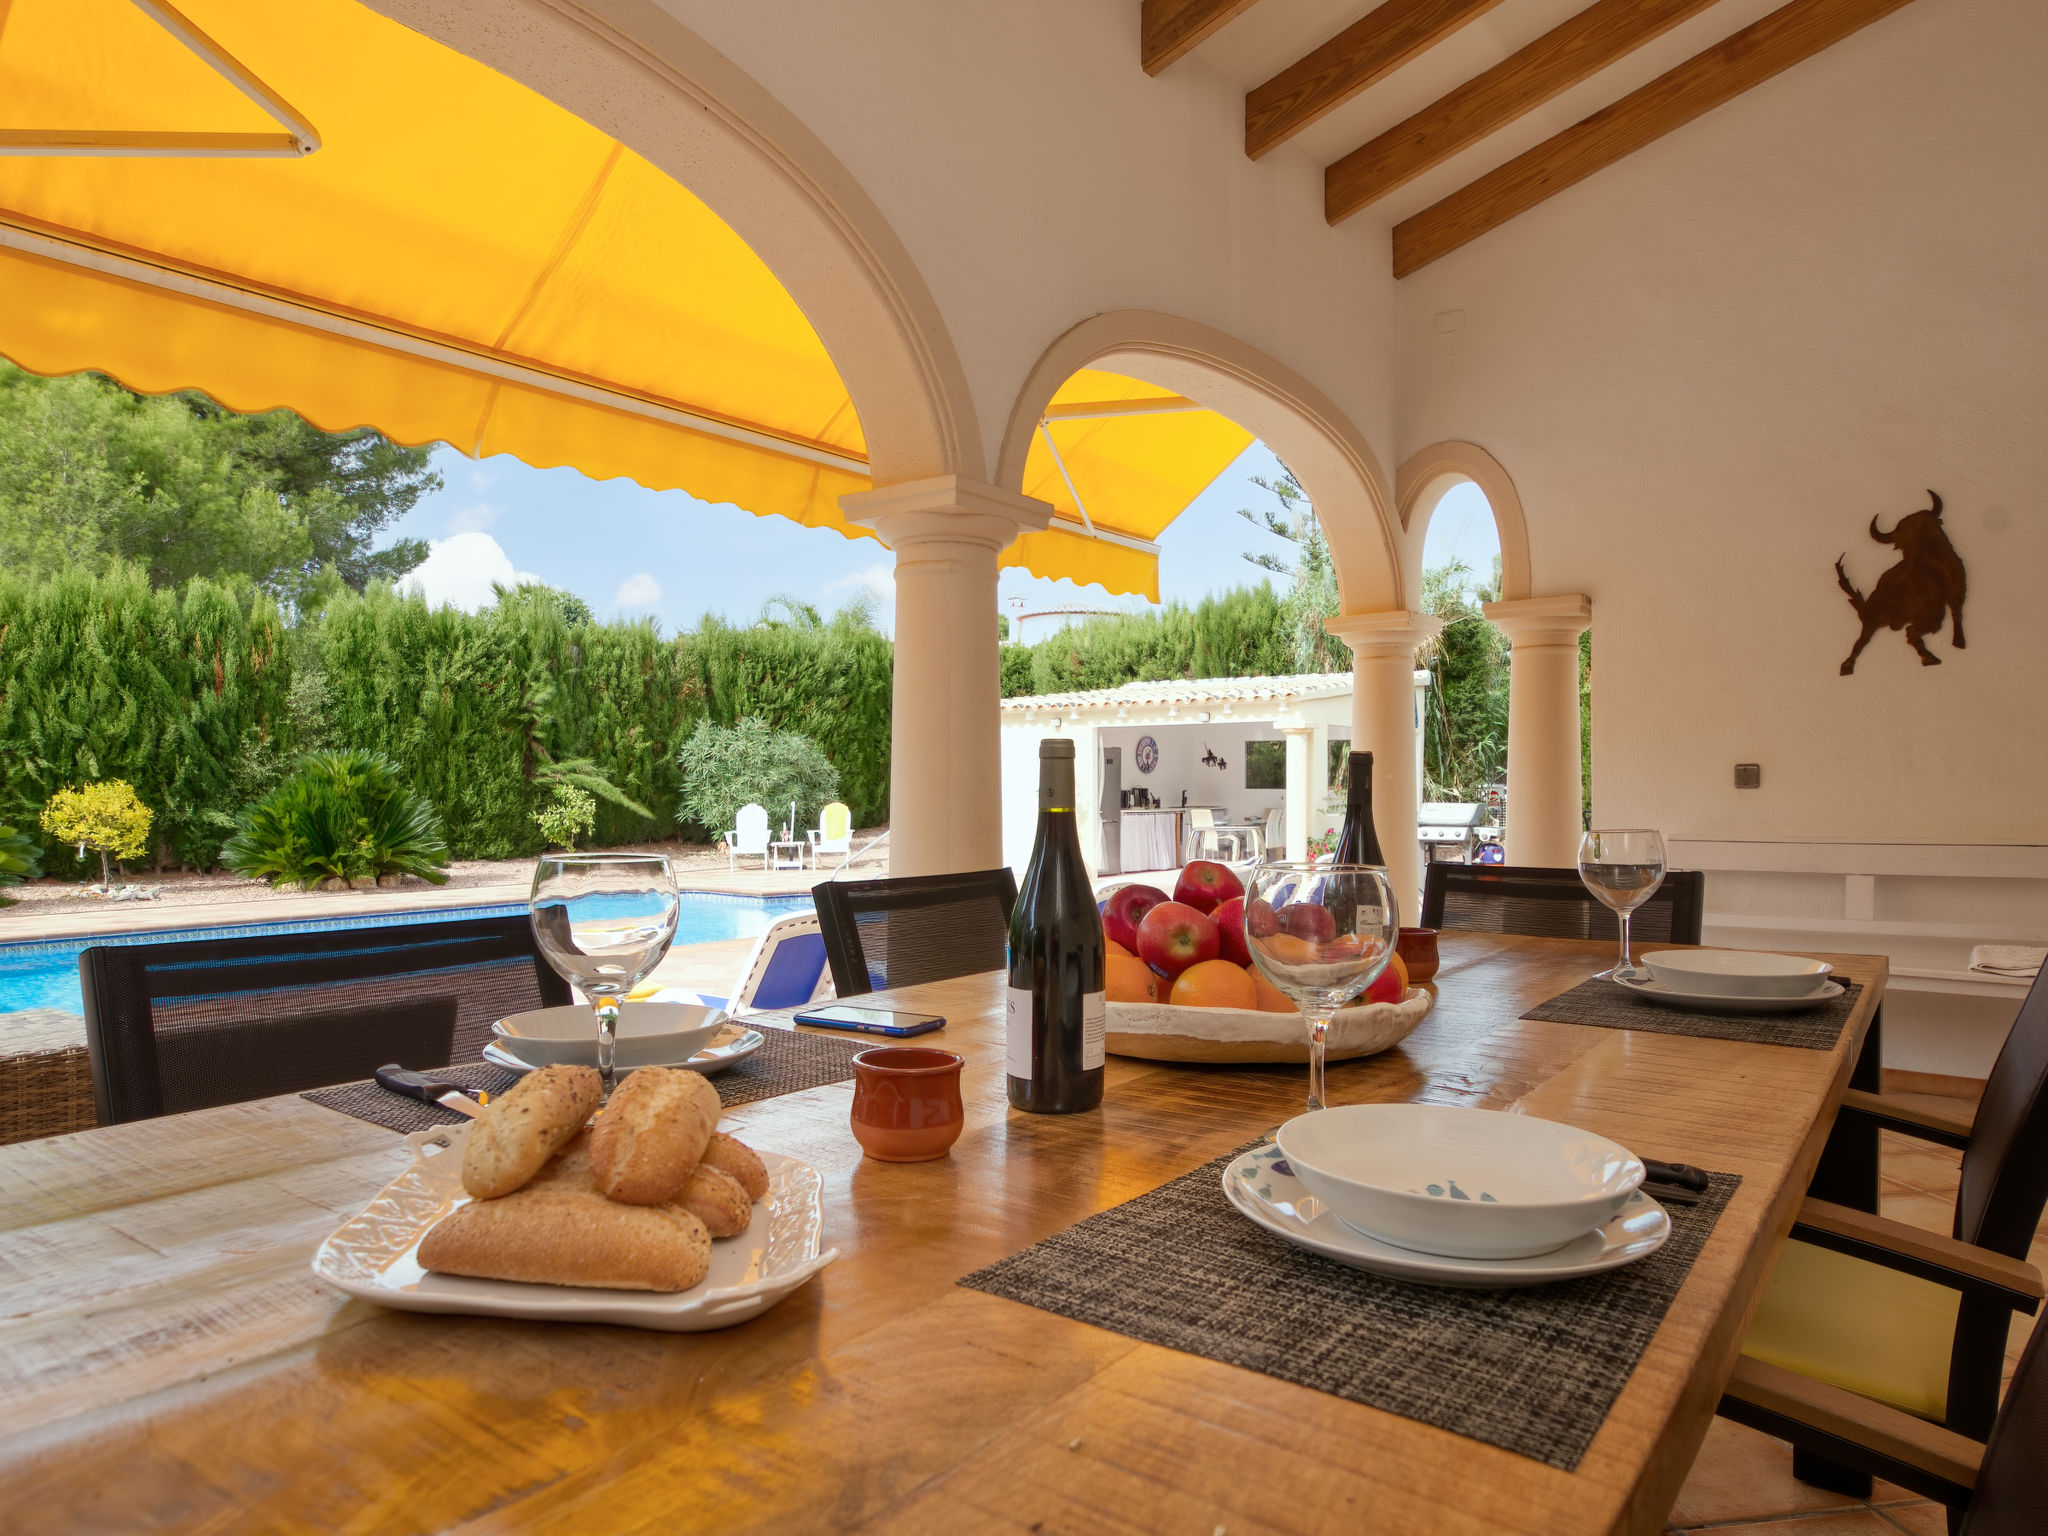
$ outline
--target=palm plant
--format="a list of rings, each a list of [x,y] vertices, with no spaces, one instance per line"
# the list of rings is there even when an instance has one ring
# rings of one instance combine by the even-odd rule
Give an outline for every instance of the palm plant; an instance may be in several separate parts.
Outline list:
[[[281,886],[313,887],[325,880],[351,881],[390,874],[413,874],[436,884],[445,883],[449,851],[437,816],[428,800],[403,782],[398,766],[383,753],[349,750],[305,753],[294,773],[247,813],[240,828],[222,850],[222,863],[231,870]]]
[[[11,826],[0,823],[0,888],[38,877],[41,873],[39,846],[34,839]]]

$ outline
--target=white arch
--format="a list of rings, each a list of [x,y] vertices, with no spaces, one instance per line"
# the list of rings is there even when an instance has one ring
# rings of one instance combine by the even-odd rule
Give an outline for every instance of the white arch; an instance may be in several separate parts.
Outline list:
[[[962,367],[942,317],[909,254],[867,194],[823,143],[763,87],[650,0],[368,0],[374,9],[534,89],[623,143],[678,180],[730,225],[781,281],[812,324],[850,392],[867,441],[872,479],[879,485],[949,474],[985,480],[986,459]]]
[[[1497,459],[1474,443],[1452,440],[1430,445],[1407,458],[1396,474],[1396,495],[1400,524],[1419,560],[1426,527],[1444,495],[1457,484],[1468,481],[1478,485],[1494,517],[1501,553],[1502,575],[1501,602],[1531,597],[1530,553],[1525,515],[1512,479]]]
[[[1099,314],[1073,327],[1050,346],[1031,371],[1011,413],[997,467],[997,485],[1021,491],[1031,439],[1055,391],[1073,374],[1090,366],[1123,373],[1177,392],[1234,420],[1272,448],[1299,480],[1315,507],[1329,542],[1345,613],[1402,609],[1405,589],[1386,478],[1366,439],[1330,399],[1292,370],[1227,334],[1193,321],[1149,311],[1127,310]]]

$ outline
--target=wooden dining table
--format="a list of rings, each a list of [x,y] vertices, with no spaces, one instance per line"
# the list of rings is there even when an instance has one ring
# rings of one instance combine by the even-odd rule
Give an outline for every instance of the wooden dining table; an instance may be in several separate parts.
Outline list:
[[[921,1039],[964,1056],[965,1131],[947,1159],[907,1166],[864,1160],[850,1132],[848,1082],[730,1109],[725,1128],[820,1170],[833,1266],[759,1318],[721,1332],[696,1334],[392,1312],[330,1290],[308,1270],[316,1246],[408,1164],[401,1135],[291,1096],[0,1147],[0,1522],[9,1532],[1187,1532],[1551,1533],[1656,1532],[1697,1451],[1885,988],[1882,956],[1824,956],[1864,989],[1836,1047],[1823,1051],[1521,1020],[1518,1015],[1610,963],[1608,944],[1446,932],[1435,1009],[1403,1045],[1330,1070],[1332,1102],[1420,1101],[1524,1112],[1605,1133],[1640,1154],[1742,1175],[1742,1181],[1578,1468],[1570,1472],[1360,1404],[960,1287],[959,1278],[1249,1142],[1304,1106],[1303,1067],[1190,1067],[1111,1057],[1100,1112],[1034,1117],[1007,1108],[1002,1065],[1003,977],[993,973],[912,987],[874,1000],[946,1015],[946,1029]]]

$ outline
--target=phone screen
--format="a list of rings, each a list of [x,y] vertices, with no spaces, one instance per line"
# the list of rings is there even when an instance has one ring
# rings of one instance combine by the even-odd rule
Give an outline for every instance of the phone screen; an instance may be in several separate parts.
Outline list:
[[[794,1016],[795,1023],[896,1036],[912,1035],[939,1029],[946,1020],[938,1016],[840,1004],[799,1013]]]

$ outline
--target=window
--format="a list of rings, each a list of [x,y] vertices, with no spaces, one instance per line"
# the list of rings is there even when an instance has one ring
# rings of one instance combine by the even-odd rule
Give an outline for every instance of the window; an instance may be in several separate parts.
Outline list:
[[[1285,789],[1286,745],[1284,741],[1264,741],[1252,740],[1245,743],[1244,757],[1245,771],[1244,785],[1248,789]]]

